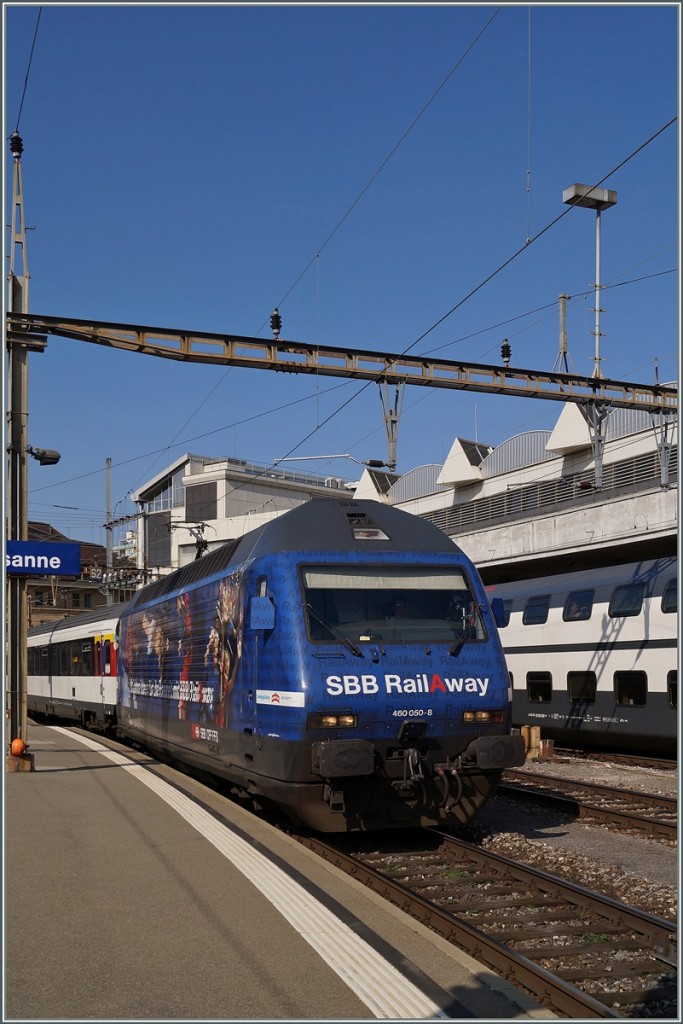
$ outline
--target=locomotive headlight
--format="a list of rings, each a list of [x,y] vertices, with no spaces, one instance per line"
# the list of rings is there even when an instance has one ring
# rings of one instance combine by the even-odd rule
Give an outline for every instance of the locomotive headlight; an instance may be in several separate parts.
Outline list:
[[[465,711],[463,714],[463,724],[488,723],[500,723],[504,721],[504,712],[501,710],[486,711],[483,710],[479,711]]]
[[[356,728],[358,720],[357,715],[347,714],[338,714],[310,713],[307,719],[307,729],[311,730],[320,729]]]

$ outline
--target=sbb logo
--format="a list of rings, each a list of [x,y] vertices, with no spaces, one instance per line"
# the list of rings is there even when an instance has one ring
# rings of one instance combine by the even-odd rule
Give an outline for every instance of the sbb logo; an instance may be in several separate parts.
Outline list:
[[[328,676],[326,680],[327,692],[330,696],[366,694],[376,694],[379,690],[377,679],[374,675],[346,675],[342,676]]]

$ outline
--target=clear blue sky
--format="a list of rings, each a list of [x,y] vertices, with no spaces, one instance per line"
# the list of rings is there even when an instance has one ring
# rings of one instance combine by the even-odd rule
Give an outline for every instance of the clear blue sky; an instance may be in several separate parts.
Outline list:
[[[588,376],[594,368],[595,214],[576,208],[543,232],[565,210],[561,193],[576,181],[617,190],[618,205],[602,214],[602,367],[605,376],[630,381],[670,381],[678,378],[678,121],[646,145],[678,112],[679,5],[421,6],[44,5],[30,62],[39,6],[5,4],[5,140],[17,126],[24,141],[23,171],[32,313],[268,338],[272,307],[280,306],[284,339],[499,364],[501,341],[510,338],[513,366],[551,370],[558,356],[560,292],[571,296],[567,319],[571,369]],[[104,541],[105,459],[112,458],[115,516],[135,511],[127,495],[186,451],[269,464],[277,458],[349,453],[359,460],[386,459],[387,448],[378,388],[340,379],[188,365],[51,337],[46,353],[30,357],[29,443],[61,451],[59,466],[30,468],[30,517],[50,522],[73,539]],[[398,472],[445,460],[455,435],[496,445],[515,433],[553,427],[561,408],[553,402],[407,387],[398,436]],[[293,463],[297,468],[358,479],[362,467],[346,461]],[[6,142],[4,202],[10,222],[12,160]]]

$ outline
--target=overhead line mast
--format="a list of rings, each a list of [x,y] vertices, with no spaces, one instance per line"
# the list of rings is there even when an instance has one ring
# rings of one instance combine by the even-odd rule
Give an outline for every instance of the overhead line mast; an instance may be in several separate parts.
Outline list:
[[[8,540],[24,542],[28,539],[27,457],[31,450],[28,443],[28,351],[42,351],[46,344],[46,338],[36,339],[20,324],[12,336],[11,344],[8,334],[9,361],[8,372],[9,388],[8,501],[7,508]],[[9,692],[10,732],[10,748],[17,741],[20,753],[27,742],[27,715],[26,696],[28,605],[26,577],[7,574],[8,604],[7,684]],[[26,317],[28,310],[29,276],[27,258],[21,162],[23,141],[16,128],[10,138],[10,149],[13,156],[13,176],[7,306],[9,316]],[[25,761],[20,755],[6,760],[8,770],[16,770],[32,764],[28,754]]]

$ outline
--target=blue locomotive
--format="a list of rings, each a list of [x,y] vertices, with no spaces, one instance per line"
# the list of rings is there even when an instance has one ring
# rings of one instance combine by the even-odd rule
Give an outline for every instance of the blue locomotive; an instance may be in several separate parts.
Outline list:
[[[314,499],[142,589],[121,612],[118,629],[116,726],[120,733],[150,749],[223,779],[259,804],[275,806],[297,823],[328,832],[468,822],[494,793],[503,769],[524,763],[523,738],[512,733],[510,680],[492,611],[478,573],[468,558],[436,526],[388,505],[350,499]]]

